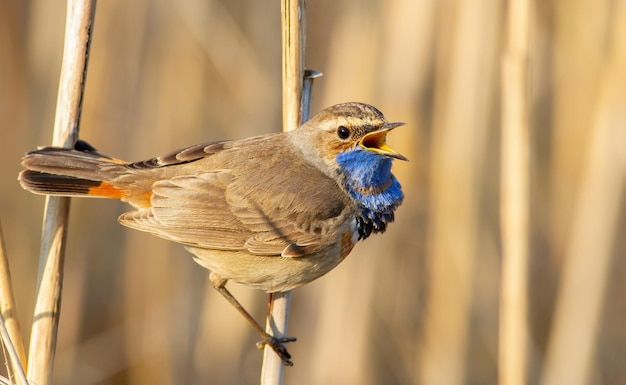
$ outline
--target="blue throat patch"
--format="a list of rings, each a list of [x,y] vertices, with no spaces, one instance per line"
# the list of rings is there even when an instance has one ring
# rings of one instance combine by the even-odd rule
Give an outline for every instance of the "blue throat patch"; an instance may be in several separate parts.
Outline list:
[[[359,239],[365,239],[372,233],[384,232],[388,223],[394,221],[394,210],[401,204],[403,197],[400,184],[391,172],[392,159],[375,153],[358,146],[352,150],[340,153],[336,156],[336,160],[340,167],[341,172],[345,176],[344,183],[346,190],[359,205],[361,212],[357,219]]]

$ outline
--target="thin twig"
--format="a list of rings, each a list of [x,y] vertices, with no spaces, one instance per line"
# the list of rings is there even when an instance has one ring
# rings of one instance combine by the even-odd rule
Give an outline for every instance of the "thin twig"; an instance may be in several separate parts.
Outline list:
[[[28,383],[26,377],[25,371],[20,361],[21,359],[17,350],[10,335],[5,323],[3,317],[0,317],[0,336],[2,340],[10,361],[10,367],[14,375],[18,385],[27,385]]]
[[[312,87],[315,79],[320,77],[324,74],[318,71],[310,69],[305,69],[304,74],[304,78],[302,94],[302,100],[301,104],[302,112],[302,122],[305,122],[310,119],[311,112],[312,96]]]
[[[47,197],[46,202],[42,235],[36,299],[29,351],[28,377],[31,382],[40,385],[50,384],[52,380],[54,353],[56,345],[62,287],[65,241],[70,202],[69,198]],[[91,36],[96,0],[68,0],[64,48],[52,144],[56,146],[71,147],[77,140]]]
[[[528,259],[529,173],[528,76],[530,5],[529,0],[514,0],[508,3],[507,23],[508,37],[503,58],[502,85],[503,102],[502,107],[502,159],[501,188],[502,200],[501,219],[503,256],[502,262],[499,348],[499,383],[505,385],[522,385],[526,383],[527,355],[527,297]]]
[[[281,0],[282,53],[283,127],[284,131],[293,130],[301,124],[302,116],[301,106],[304,71],[305,21],[305,0]],[[289,311],[290,307],[291,291],[282,293],[273,293],[270,297],[270,303],[266,327],[266,331],[277,337],[285,337],[287,332]],[[264,353],[261,377],[261,384],[268,385],[282,384],[284,377],[284,366],[280,358],[266,345]]]
[[[26,355],[23,336],[20,325],[13,291],[13,287],[4,240],[4,235],[0,223],[0,311],[3,324],[6,328],[6,340],[3,335],[3,340],[7,345],[12,344],[15,350],[15,356],[11,356],[11,364],[14,372],[17,373],[21,370],[23,371],[27,364]]]

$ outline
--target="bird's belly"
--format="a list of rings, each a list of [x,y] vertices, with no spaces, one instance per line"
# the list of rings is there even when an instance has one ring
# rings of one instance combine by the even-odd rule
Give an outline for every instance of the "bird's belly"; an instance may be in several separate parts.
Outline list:
[[[358,238],[355,225],[341,235],[337,241],[326,247],[301,257],[285,257],[278,255],[270,256],[254,255],[244,251],[233,251],[215,250],[192,247],[186,247],[194,256],[194,260],[199,264],[225,279],[256,288],[269,292],[282,292],[296,288],[314,280],[327,273],[339,264],[351,251]]]

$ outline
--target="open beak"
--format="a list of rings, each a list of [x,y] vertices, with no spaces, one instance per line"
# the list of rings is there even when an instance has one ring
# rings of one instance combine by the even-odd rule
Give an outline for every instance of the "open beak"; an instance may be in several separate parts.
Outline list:
[[[382,128],[376,131],[368,133],[360,140],[358,144],[367,150],[391,157],[402,160],[408,161],[408,158],[389,147],[386,143],[386,135],[395,128],[406,124],[405,123],[399,122],[390,122],[385,124]]]

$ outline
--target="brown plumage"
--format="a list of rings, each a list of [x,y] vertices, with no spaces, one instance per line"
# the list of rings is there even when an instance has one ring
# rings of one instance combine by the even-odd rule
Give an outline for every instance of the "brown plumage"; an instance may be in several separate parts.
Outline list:
[[[224,286],[229,279],[270,292],[290,290],[313,280],[331,270],[349,253],[355,243],[373,232],[382,231],[402,197],[397,182],[388,171],[378,187],[352,180],[347,167],[338,161],[338,154],[360,149],[369,157],[406,159],[385,144],[385,134],[399,124],[387,122],[382,114],[372,106],[359,103],[345,103],[328,108],[296,130],[239,140],[196,145],[142,162],[130,163],[104,156],[81,140],[74,149],[45,148],[28,153],[23,160],[24,169],[18,178],[25,189],[40,194],[114,198],[127,202],[136,208],[118,217],[121,224],[183,244],[194,256],[195,261],[210,270],[213,285],[233,303],[233,298]],[[385,190],[393,183],[397,184],[399,196],[380,218],[368,218],[360,194]],[[268,335],[255,322],[255,326],[286,364],[290,364],[288,352],[280,342]],[[377,169],[372,170],[370,178],[378,181]],[[240,305],[238,309],[252,322],[251,318]]]

